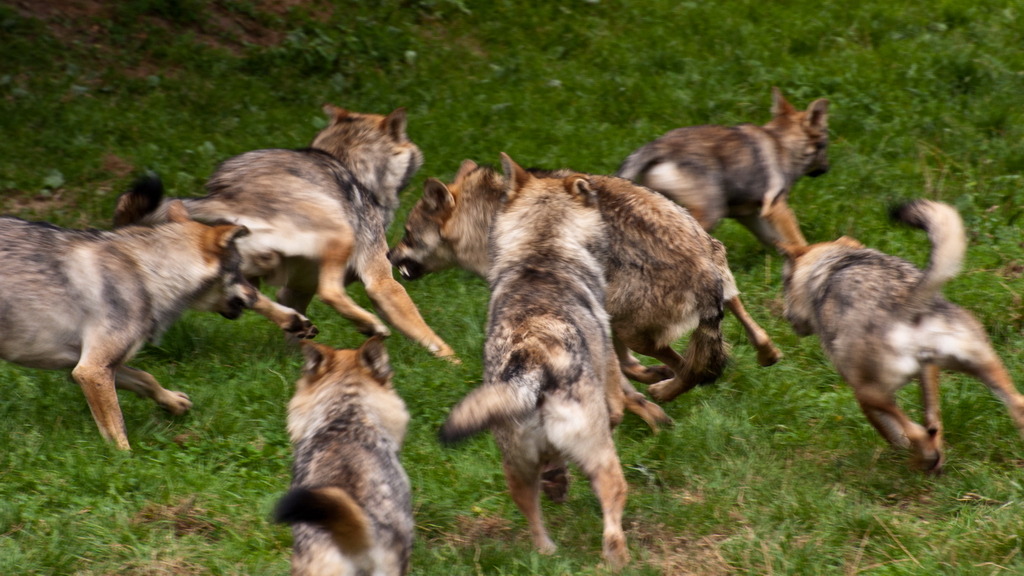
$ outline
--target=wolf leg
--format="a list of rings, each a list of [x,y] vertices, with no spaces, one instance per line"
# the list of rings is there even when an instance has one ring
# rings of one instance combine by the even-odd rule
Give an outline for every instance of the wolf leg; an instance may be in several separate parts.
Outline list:
[[[309,339],[315,337],[320,331],[304,315],[286,306],[273,302],[259,291],[256,303],[252,306],[253,310],[269,319],[290,336],[300,339]]]
[[[898,407],[893,394],[878,389],[874,383],[850,383],[863,412],[870,422],[888,442],[899,447],[913,449],[913,465],[927,472],[937,472],[936,467],[941,465],[942,459],[941,450],[936,447],[933,440],[924,427],[910,420]]]
[[[748,315],[738,295],[725,301],[725,306],[737,319],[745,329],[748,340],[756,349],[758,364],[763,367],[774,365],[782,357],[782,353],[776,348],[767,333]]]
[[[548,535],[542,521],[539,497],[540,491],[540,467],[535,464],[531,467],[525,466],[520,462],[512,462],[507,458],[503,458],[503,468],[506,480],[512,499],[526,518],[530,529],[533,542],[538,551],[543,554],[552,554],[557,548]]]
[[[762,244],[774,251],[779,243],[783,243],[798,246],[808,246],[807,242],[802,234],[794,213],[784,199],[779,199],[775,204],[761,213],[736,217],[736,220],[753,233]]]
[[[127,437],[125,424],[119,405],[115,388],[114,371],[107,362],[99,362],[84,355],[72,372],[72,376],[82,389],[85,395],[92,414],[104,438],[108,441],[114,442],[120,450],[131,450]]]
[[[154,377],[146,372],[125,366],[119,366],[114,375],[116,388],[131,391],[142,397],[152,399],[161,407],[176,415],[181,415],[191,408],[192,404],[187,394],[181,392],[168,390],[162,387]]]
[[[670,378],[674,375],[670,369],[664,365],[656,366],[644,366],[632,355],[628,347],[613,333],[613,342],[616,354],[619,360],[622,372],[627,378],[647,384],[652,384],[659,381]]]
[[[352,242],[337,239],[329,243],[324,250],[320,266],[317,292],[321,299],[344,317],[354,323],[359,331],[369,336],[377,335],[389,336],[390,332],[384,324],[374,315],[358,306],[345,291],[344,284],[346,267],[353,250]]]
[[[645,396],[636,390],[634,386],[625,378],[619,361],[613,356],[609,354],[609,366],[607,380],[609,401],[612,417],[612,428],[620,422],[616,422],[616,409],[621,421],[622,405],[628,410],[641,418],[657,433],[659,424],[669,424],[673,421],[667,416],[662,408],[656,404],[647,400]],[[612,387],[618,387],[618,391],[612,390]],[[612,399],[618,404],[614,404]]]
[[[603,516],[603,556],[613,568],[620,568],[628,561],[629,557],[624,533],[622,529],[622,515],[625,506],[628,489],[609,429],[604,431],[588,433],[585,429],[574,434],[566,434],[564,439],[552,438],[553,444],[569,456],[570,460],[576,462],[589,479],[593,490],[601,504]]]
[[[402,285],[393,278],[391,264],[386,258],[386,248],[374,254],[361,274],[367,293],[376,308],[384,318],[403,334],[426,348],[436,356],[448,358],[457,363],[454,350],[443,341],[426,323]]]
[[[939,455],[939,459],[932,469],[936,473],[940,472],[944,463],[943,436],[943,430],[940,413],[939,374],[939,366],[932,364],[928,364],[923,367],[921,375],[921,393],[925,430]]]
[[[652,356],[666,363],[676,373],[673,378],[649,386],[647,392],[657,402],[667,402],[699,385],[713,382],[721,375],[727,361],[727,354],[721,331],[722,315],[720,311],[717,315],[701,318],[697,327],[691,334],[684,356],[680,356],[669,346],[655,347],[654,342],[646,342],[643,346],[651,346],[650,350],[640,347],[630,346],[641,353]]]
[[[989,387],[993,394],[1005,403],[1014,422],[1020,433],[1024,438],[1024,397],[1016,389],[1004,365],[994,352],[990,352],[986,362],[980,362],[963,370],[979,379]]]

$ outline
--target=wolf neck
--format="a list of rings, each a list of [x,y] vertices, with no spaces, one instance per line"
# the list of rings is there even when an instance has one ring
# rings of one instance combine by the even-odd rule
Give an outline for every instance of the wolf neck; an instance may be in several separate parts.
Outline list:
[[[459,208],[462,212],[460,220],[465,222],[464,230],[465,234],[461,235],[454,251],[459,261],[459,266],[486,279],[490,265],[490,230],[495,222],[496,216],[501,206],[501,196],[503,184],[499,181],[496,185],[482,186],[478,188],[470,187],[464,188],[464,196],[459,203]]]
[[[797,150],[792,150],[785,146],[786,140],[785,135],[782,128],[770,122],[763,127],[764,133],[769,139],[772,145],[779,153],[779,163],[784,181],[784,188],[789,190],[802,173],[804,167],[799,165],[798,159],[800,155]]]

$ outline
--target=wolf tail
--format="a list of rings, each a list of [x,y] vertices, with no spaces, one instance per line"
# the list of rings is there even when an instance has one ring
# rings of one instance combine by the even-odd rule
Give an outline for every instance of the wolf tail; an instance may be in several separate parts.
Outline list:
[[[926,231],[932,246],[928,267],[911,294],[907,306],[914,310],[924,309],[941,290],[944,284],[957,275],[961,268],[966,249],[966,239],[962,221],[957,211],[947,204],[920,199],[896,207],[891,212],[892,219]]]
[[[278,503],[274,511],[273,518],[275,522],[292,524],[297,523],[308,523],[320,526],[329,532],[334,542],[344,554],[353,555],[366,551],[371,545],[371,533],[370,521],[362,507],[358,505],[348,492],[336,486],[323,486],[310,488],[296,488],[289,491]]]
[[[526,390],[504,383],[486,383],[471,392],[453,408],[439,432],[439,440],[445,444],[451,444],[467,438],[489,428],[494,424],[510,421],[524,416],[536,408],[536,397],[531,398],[529,394],[519,394],[515,392]]]
[[[144,221],[153,217],[164,204],[164,188],[161,180],[158,175],[150,172],[138,178],[129,190],[118,197],[114,217],[114,228],[128,225],[144,223]]]
[[[721,328],[723,314],[720,310],[717,315],[702,317],[696,329],[691,333],[688,345],[683,355],[683,381],[701,385],[713,384],[723,373],[728,361],[728,352]]]
[[[635,181],[656,159],[656,155],[653,147],[649,145],[645,145],[630,154],[623,162],[615,175],[628,180]]]

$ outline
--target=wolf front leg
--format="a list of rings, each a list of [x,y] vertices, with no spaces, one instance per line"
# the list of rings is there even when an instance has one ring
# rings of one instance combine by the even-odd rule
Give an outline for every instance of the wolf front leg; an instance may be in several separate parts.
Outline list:
[[[79,385],[85,395],[91,411],[101,433],[106,440],[114,443],[120,450],[131,450],[127,437],[125,425],[116,394],[114,374],[115,370],[106,363],[97,362],[84,355],[72,372],[72,376]]]

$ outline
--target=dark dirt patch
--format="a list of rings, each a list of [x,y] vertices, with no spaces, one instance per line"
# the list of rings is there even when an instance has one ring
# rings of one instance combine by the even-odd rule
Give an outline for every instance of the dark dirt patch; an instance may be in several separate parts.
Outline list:
[[[720,535],[699,536],[677,532],[663,524],[647,525],[634,521],[627,532],[627,541],[631,547],[645,549],[648,553],[647,564],[660,569],[662,573],[677,576],[717,576],[731,573],[735,570],[725,561],[720,551],[720,545],[727,537]]]
[[[195,505],[198,498],[194,495],[180,499],[177,504],[161,504],[149,503],[144,506],[132,520],[132,524],[163,524],[171,526],[178,537],[188,534],[198,534],[209,537],[213,536],[218,527],[219,523],[215,518],[211,518],[209,511]]]

